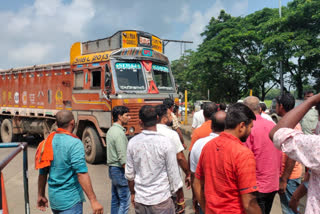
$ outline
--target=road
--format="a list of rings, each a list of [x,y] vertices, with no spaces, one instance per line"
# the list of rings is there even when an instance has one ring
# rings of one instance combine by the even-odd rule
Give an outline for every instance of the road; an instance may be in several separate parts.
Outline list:
[[[25,213],[24,208],[24,196],[22,167],[23,159],[22,151],[11,161],[3,171],[7,199],[8,201],[9,213],[14,214],[20,214]],[[108,177],[108,169],[106,165],[102,164],[94,165],[88,164],[89,175],[90,175],[95,193],[99,201],[104,207],[104,213],[108,214],[110,213],[111,193],[111,185],[110,180]],[[36,209],[37,191],[37,185],[38,171],[34,167],[34,158],[36,150],[37,145],[38,144],[29,139],[28,156],[28,162],[29,170],[28,174],[29,180],[29,187],[30,209],[31,214],[51,214],[50,208],[46,212],[42,212]],[[187,209],[188,209],[186,213],[191,213],[192,206],[191,200],[191,196],[190,191],[186,191]],[[14,149],[0,149],[0,160],[2,160]],[[84,213],[87,214],[91,213],[90,205],[87,201],[84,205]],[[134,211],[131,206],[129,214],[134,214]]]
[[[20,214],[24,213],[24,195],[23,191],[22,158],[22,152],[11,161],[3,171],[7,198],[8,202],[9,212],[12,214]],[[107,166],[103,164],[95,165],[88,164],[88,169],[93,185],[94,190],[99,201],[104,207],[104,213],[110,213],[111,187],[110,179],[108,177],[108,170]],[[36,209],[37,191],[37,182],[38,172],[34,168],[34,159],[37,143],[36,143],[29,139],[28,157],[29,171],[28,173],[29,177],[29,186],[30,208],[31,214],[51,214],[50,209],[45,212],[42,212]],[[186,190],[184,190],[186,202],[186,214],[192,213],[192,209],[191,190]],[[271,214],[280,214],[281,210],[278,194],[275,199]],[[9,154],[12,149],[0,149],[0,161]],[[84,205],[84,213],[87,214],[91,213],[90,205],[87,201]],[[131,206],[129,214],[133,214],[134,212]],[[186,143],[189,145],[190,141],[186,139]]]

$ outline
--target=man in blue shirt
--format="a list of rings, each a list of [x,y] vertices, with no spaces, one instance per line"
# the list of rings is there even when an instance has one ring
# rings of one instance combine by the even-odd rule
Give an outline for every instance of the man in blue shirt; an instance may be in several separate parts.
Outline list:
[[[82,143],[76,136],[72,134],[75,126],[75,121],[72,112],[64,110],[57,112],[56,118],[58,129],[51,142],[45,142],[48,143],[52,143],[53,159],[48,167],[42,168],[40,170],[38,180],[38,193],[37,208],[44,212],[48,206],[48,201],[45,195],[45,190],[47,179],[48,177],[48,188],[50,205],[54,214],[64,214],[83,213],[83,203],[85,200],[83,193],[83,189],[90,201],[94,214],[103,214],[103,208],[97,200],[91,184],[91,182],[85,160],[84,148]]]

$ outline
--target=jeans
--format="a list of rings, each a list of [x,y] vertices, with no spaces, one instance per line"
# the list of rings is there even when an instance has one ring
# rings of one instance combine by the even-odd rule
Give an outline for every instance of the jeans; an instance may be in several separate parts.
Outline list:
[[[124,169],[119,167],[110,166],[109,169],[109,176],[112,181],[112,191],[111,210],[111,214],[127,214],[130,206],[130,193],[128,185],[128,181],[125,179],[124,174]]]
[[[275,192],[265,193],[257,192],[256,197],[257,195],[257,200],[258,204],[260,207],[262,211],[262,214],[269,214],[271,210],[274,198],[277,191],[273,191]]]
[[[289,208],[289,202],[292,196],[292,195],[297,188],[300,184],[301,182],[301,178],[297,178],[299,179],[288,179],[286,190],[284,194],[279,194],[281,203],[282,211],[283,214],[297,214]]]
[[[52,209],[53,214],[82,214],[83,212],[83,203],[81,202],[79,202],[72,207],[66,210],[60,211],[62,210],[56,210]]]
[[[200,214],[204,214],[204,212],[201,208],[200,206],[199,208],[199,212]]]

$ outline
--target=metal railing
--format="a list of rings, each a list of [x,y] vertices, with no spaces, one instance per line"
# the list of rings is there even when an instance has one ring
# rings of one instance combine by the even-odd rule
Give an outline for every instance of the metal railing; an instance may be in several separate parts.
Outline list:
[[[25,208],[25,214],[30,214],[29,194],[28,175],[28,163],[27,148],[28,144],[25,142],[21,143],[2,143],[0,144],[0,148],[16,148],[15,150],[10,153],[7,157],[0,162],[0,175],[2,171],[7,165],[19,152],[23,151],[23,178],[24,188]],[[2,176],[0,176],[0,212],[1,214],[3,209],[2,198],[2,188],[1,184],[2,180]]]

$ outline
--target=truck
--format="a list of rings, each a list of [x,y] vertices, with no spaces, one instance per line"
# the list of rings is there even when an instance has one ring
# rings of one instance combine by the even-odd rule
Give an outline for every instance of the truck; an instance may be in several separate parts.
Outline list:
[[[38,65],[0,70],[0,118],[1,128],[0,135],[2,142],[11,142],[22,136],[33,135],[45,137],[57,128],[55,118],[57,112],[64,109],[72,111],[76,122],[74,133],[81,139],[84,145],[86,161],[90,163],[99,163],[105,159],[106,133],[112,125],[112,109],[116,106],[123,105],[128,107],[131,119],[125,127],[127,136],[131,137],[142,131],[139,122],[138,112],[143,105],[154,105],[161,104],[164,98],[171,97],[175,103],[179,102],[175,84],[168,59],[164,54],[163,41],[158,37],[146,32],[134,30],[122,30],[109,37],[85,42],[77,42],[72,45],[70,51],[70,61],[66,62]]]

